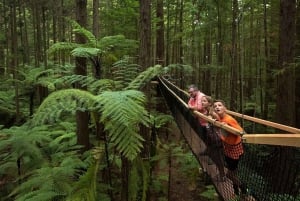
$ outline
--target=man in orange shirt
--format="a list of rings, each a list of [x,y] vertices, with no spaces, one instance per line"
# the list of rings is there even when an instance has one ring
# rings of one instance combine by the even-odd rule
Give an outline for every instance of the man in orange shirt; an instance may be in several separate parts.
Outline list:
[[[246,193],[246,189],[239,180],[237,176],[238,163],[239,163],[240,158],[244,152],[241,136],[231,133],[223,131],[220,137],[223,143],[225,159],[227,165],[228,171],[227,176],[233,183],[233,187],[235,194],[239,194],[240,189],[242,193]],[[237,121],[233,117],[226,113],[226,107],[224,101],[220,100],[215,100],[214,103],[213,107],[215,112],[219,117],[219,121],[232,127],[237,129],[238,130],[243,131],[243,130]]]

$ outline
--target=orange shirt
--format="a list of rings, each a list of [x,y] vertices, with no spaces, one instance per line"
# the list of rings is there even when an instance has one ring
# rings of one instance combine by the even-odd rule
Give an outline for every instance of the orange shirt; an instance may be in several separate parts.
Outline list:
[[[241,142],[241,137],[239,136],[225,131],[227,135],[221,135],[221,139],[226,143],[231,145],[235,145]],[[222,119],[221,117],[219,121],[222,122],[226,123],[228,125],[241,131],[243,130],[237,121],[231,116],[227,114],[226,113]]]

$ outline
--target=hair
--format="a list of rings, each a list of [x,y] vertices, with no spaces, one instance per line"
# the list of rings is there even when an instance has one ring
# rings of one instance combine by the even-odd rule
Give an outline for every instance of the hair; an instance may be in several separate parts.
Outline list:
[[[198,90],[198,87],[194,84],[192,84],[188,86],[188,90],[189,89],[193,88],[194,90]]]
[[[214,102],[211,96],[206,95],[202,96],[205,97],[210,104],[212,105]]]
[[[225,101],[224,101],[220,99],[217,99],[213,101],[213,103],[220,102],[226,107]]]
[[[206,95],[202,97],[205,97],[210,104],[209,108],[208,109],[208,115],[210,116],[214,119],[218,120],[221,118],[217,115],[219,114],[216,114],[213,108],[213,103],[217,102],[220,100],[212,100],[214,99],[210,96]],[[220,102],[224,103],[224,101],[222,101]]]

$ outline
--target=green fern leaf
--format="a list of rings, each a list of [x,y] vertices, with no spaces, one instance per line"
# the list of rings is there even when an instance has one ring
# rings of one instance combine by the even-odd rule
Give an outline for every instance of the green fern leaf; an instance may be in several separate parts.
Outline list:
[[[62,112],[68,112],[75,113],[75,111],[80,110],[88,110],[93,104],[95,100],[95,96],[89,92],[77,89],[64,89],[66,90],[62,90],[51,93],[43,102],[38,109],[31,122],[32,126],[39,124],[41,124],[47,122],[53,122],[57,121],[62,114]]]
[[[143,93],[138,91],[130,90],[125,91],[105,92],[96,97],[96,104],[95,108],[99,108],[102,114],[101,119],[105,126],[105,130],[107,130],[110,138],[112,142],[121,153],[132,161],[140,151],[142,144],[143,139],[138,133],[138,126],[141,122],[141,124],[148,125],[148,120],[147,112],[144,107],[145,97]]]
[[[101,50],[96,48],[89,48],[80,47],[76,48],[71,51],[71,55],[75,57],[79,57],[90,58],[96,56],[101,53]]]

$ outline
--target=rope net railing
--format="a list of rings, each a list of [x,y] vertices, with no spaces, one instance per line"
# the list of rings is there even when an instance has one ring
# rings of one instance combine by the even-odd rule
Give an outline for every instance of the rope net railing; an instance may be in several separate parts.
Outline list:
[[[188,109],[186,104],[187,100],[187,96],[185,92],[166,80],[159,78],[159,88],[180,130],[193,153],[204,171],[208,174],[218,193],[223,200],[245,200],[268,201],[300,201],[300,143],[299,138],[300,134],[286,134],[285,136],[273,134],[269,134],[270,137],[257,134],[246,134],[243,135],[243,139],[244,153],[240,160],[237,173],[238,178],[243,185],[244,191],[237,195],[233,188],[233,183],[228,177],[222,178],[220,176],[222,172],[228,173],[224,157],[222,144],[215,132],[222,130],[226,130],[238,134],[244,134],[228,126],[219,124],[209,119],[212,126],[210,134],[216,136],[209,139],[204,137],[197,120],[195,117],[195,113]],[[298,132],[297,128],[287,127],[291,131]],[[284,126],[282,130],[287,129]]]

